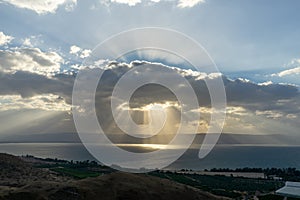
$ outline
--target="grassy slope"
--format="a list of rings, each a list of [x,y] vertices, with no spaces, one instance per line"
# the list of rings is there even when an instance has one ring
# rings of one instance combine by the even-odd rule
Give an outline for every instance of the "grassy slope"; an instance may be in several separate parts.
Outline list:
[[[182,199],[189,200],[208,200],[221,199],[208,193],[195,188],[168,180],[148,175],[121,173],[120,172],[108,174],[92,178],[76,179],[70,177],[66,177],[48,170],[47,168],[39,169],[34,168],[28,163],[17,157],[4,154],[0,154],[0,172],[1,176],[0,189],[0,200],[8,199],[15,200],[69,200],[67,199],[78,200],[115,199],[141,199],[182,200]],[[81,169],[61,168],[58,167],[54,169],[60,173],[69,175],[73,177],[80,178],[91,176],[96,176],[98,172],[81,171]],[[15,181],[17,184],[10,184]]]

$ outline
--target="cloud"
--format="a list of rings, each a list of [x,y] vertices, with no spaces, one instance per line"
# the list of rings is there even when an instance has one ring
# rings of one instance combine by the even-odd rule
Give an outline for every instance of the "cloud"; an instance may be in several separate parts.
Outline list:
[[[124,4],[130,6],[135,6],[142,3],[145,3],[145,5],[151,5],[162,2],[174,3],[175,2],[177,3],[177,7],[180,8],[190,8],[195,6],[201,3],[203,3],[206,1],[204,0],[172,0],[168,1],[154,0],[102,0],[101,3],[108,6],[114,3],[119,4]]]
[[[141,0],[111,0],[112,3],[126,4],[130,6],[134,6],[139,3],[141,3]]]
[[[195,91],[199,101],[201,117],[206,123],[209,123],[211,111],[210,104],[210,96],[204,80],[214,80],[214,78],[222,76],[227,94],[227,104],[228,102],[226,124],[224,131],[239,133],[282,133],[282,131],[292,132],[299,127],[298,118],[300,115],[300,95],[297,87],[290,85],[275,84],[271,82],[260,84],[244,79],[231,80],[221,74],[208,74],[191,70],[172,67],[156,63],[140,62],[131,62],[130,64],[113,62],[108,63],[102,78],[99,83],[101,86],[96,96],[96,104],[99,116],[97,117],[104,121],[104,124],[111,124],[112,118],[110,111],[110,99],[111,93],[118,79],[124,75],[128,71],[140,65],[147,64],[170,68],[187,79]],[[165,104],[169,102],[176,102],[177,100],[171,92],[155,85],[149,85],[139,89],[132,97],[130,106],[135,109],[139,108],[141,109],[154,102],[161,104]],[[279,125],[282,127],[274,130],[274,125]]]
[[[293,127],[299,127],[298,121],[300,114],[300,95],[297,87],[290,85],[272,84],[274,83],[262,84],[257,84],[248,80],[241,79],[231,80],[221,74],[209,74],[198,72],[191,70],[172,67],[158,63],[153,63],[141,61],[137,61],[129,63],[120,63],[107,61],[101,64],[101,68],[105,70],[97,88],[96,99],[96,108],[99,120],[102,120],[103,130],[114,131],[118,134],[119,129],[114,125],[111,111],[110,101],[113,89],[120,78],[127,72],[142,65],[146,64],[150,67],[155,66],[172,69],[180,75],[184,77],[188,80],[195,91],[200,105],[199,110],[201,114],[201,120],[206,123],[209,123],[211,111],[210,104],[210,97],[205,83],[205,79],[213,81],[217,77],[222,76],[227,94],[227,116],[225,131],[240,133],[244,131],[248,133],[252,132],[259,133],[272,133],[274,124],[279,124],[283,127],[277,131],[282,131],[286,128]],[[0,101],[8,109],[13,109],[17,110],[18,107],[31,108],[35,108],[40,107],[44,110],[50,109],[57,104],[58,110],[62,110],[62,105],[69,109],[71,102],[73,85],[77,72],[57,73],[50,77],[45,73],[37,73],[30,70],[26,71],[22,69],[13,73],[0,71]],[[128,106],[133,109],[135,115],[140,115],[140,111],[154,104],[165,105],[171,105],[172,109],[172,113],[176,116],[178,111],[177,100],[173,93],[165,88],[154,85],[147,85],[138,89],[132,97]],[[85,70],[99,70],[96,67]],[[49,105],[42,106],[48,102],[49,100]],[[196,111],[191,110],[191,114]],[[270,125],[264,125],[265,122]],[[39,105],[34,107],[33,104]],[[103,68],[103,64],[107,66]],[[45,97],[45,101],[41,100]],[[29,106],[25,106],[26,102]]]
[[[62,96],[68,99],[71,95],[73,85],[74,77],[71,75],[67,75],[59,74],[54,76],[50,78],[46,76],[34,73],[22,71],[19,71],[12,74],[0,72],[0,95],[20,95],[25,98],[30,97],[41,94],[46,94],[50,93]],[[72,101],[67,101],[70,102]]]
[[[265,81],[267,82],[259,83],[257,84],[260,86],[265,86],[272,85],[274,83],[271,81]]]
[[[45,94],[43,95],[36,95],[31,97],[25,98],[23,98],[19,95],[0,95],[0,111],[17,110],[31,109],[35,110],[54,111],[65,111],[69,112],[71,109],[71,105],[67,104],[61,96],[50,94]]]
[[[32,36],[24,38],[22,41],[23,42],[22,45],[24,47],[32,47],[39,46],[45,42],[41,39],[41,35],[32,35]]]
[[[285,115],[281,112],[275,111],[270,110],[262,111],[257,110],[255,113],[257,114],[255,115],[263,115],[267,117],[268,118],[276,119],[281,118]]]
[[[244,104],[249,107],[262,105],[266,106],[272,102],[277,102],[275,101],[286,99],[290,99],[295,97],[299,95],[299,92],[297,87],[291,85],[275,84],[258,84],[251,82],[245,82],[244,80],[238,79],[234,80],[230,80],[225,77],[223,79],[226,89],[227,96],[228,102],[233,103]]]
[[[276,74],[272,74],[272,76],[278,76],[280,77],[292,75],[299,75],[300,73],[300,66],[298,67],[282,71]]]
[[[65,61],[60,55],[53,51],[44,52],[37,48],[17,48],[13,50],[0,50],[0,57],[1,61],[0,66],[0,71],[7,73],[14,73],[18,71],[22,71],[34,73],[47,76],[51,76],[60,71],[61,64]]]
[[[241,116],[247,115],[249,111],[247,111],[244,107],[236,106],[227,106],[226,111],[227,114]]]
[[[285,67],[289,67],[291,69],[284,70],[278,73],[273,74],[270,76],[276,76],[281,77],[295,75],[299,75],[300,73],[300,59],[293,59],[292,61],[285,65]]]
[[[82,51],[80,55],[80,58],[84,58],[82,59],[89,57],[92,51],[88,49],[86,49]]]
[[[78,56],[83,59],[89,57],[92,51],[89,49],[83,49],[75,45],[72,45],[70,48],[69,54],[70,52],[70,54]]]
[[[169,68],[173,70],[188,80],[194,89],[199,98],[201,106],[207,106],[209,103],[209,96],[207,88],[204,80],[213,80],[218,77],[222,77],[225,87],[227,95],[227,100],[229,105],[235,105],[239,104],[243,107],[247,107],[253,110],[260,110],[258,109],[252,109],[254,106],[269,107],[271,103],[278,104],[276,103],[280,102],[293,99],[299,96],[299,92],[297,87],[292,85],[280,84],[275,84],[271,82],[261,83],[258,84],[246,79],[239,78],[235,80],[230,80],[225,76],[219,73],[213,73],[209,74],[188,69],[183,69],[176,67],[172,67],[158,63],[154,63],[143,61],[134,61],[129,64],[123,63],[111,62],[107,63],[107,65],[104,69],[106,70],[102,78],[105,84],[113,87],[117,80],[128,71],[133,68],[144,64]],[[164,97],[164,94],[154,96],[150,93],[147,95],[152,98]]]
[[[295,119],[299,117],[295,114],[288,114],[285,116],[289,119]]]
[[[70,49],[69,53],[72,54],[76,55],[77,54],[81,51],[81,48],[75,45],[74,45],[70,47]]]
[[[33,47],[32,42],[31,44],[31,39],[29,38],[25,38],[23,44],[24,46]]]
[[[180,8],[190,8],[195,6],[201,3],[203,3],[206,1],[204,0],[179,0],[177,6]]]
[[[113,4],[121,4],[126,5],[131,7],[146,1],[150,1],[149,2],[153,0],[100,0],[100,2],[102,5],[109,6]]]
[[[11,36],[6,35],[2,32],[0,32],[0,46],[6,45],[10,43],[14,38]]]
[[[76,5],[77,4],[77,0],[46,0],[42,1],[38,0],[0,0],[3,2],[11,4],[19,8],[21,8],[31,10],[37,13],[38,14],[42,14],[55,13],[59,6],[65,5],[65,9],[68,11],[72,10]]]

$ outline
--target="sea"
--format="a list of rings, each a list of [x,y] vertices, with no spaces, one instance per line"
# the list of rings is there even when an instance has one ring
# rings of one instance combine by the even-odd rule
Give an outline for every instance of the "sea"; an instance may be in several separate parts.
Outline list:
[[[200,170],[216,168],[228,168],[232,169],[248,167],[255,168],[286,168],[291,167],[300,169],[300,146],[265,146],[261,145],[257,146],[245,145],[217,145],[205,158],[201,159],[198,158],[198,149],[193,149],[187,150],[187,152],[176,161],[166,168],[174,170],[179,169],[187,169]],[[54,158],[77,161],[90,160],[96,160],[85,148],[81,143],[0,143],[0,153],[7,153],[20,156],[30,155],[43,158]]]

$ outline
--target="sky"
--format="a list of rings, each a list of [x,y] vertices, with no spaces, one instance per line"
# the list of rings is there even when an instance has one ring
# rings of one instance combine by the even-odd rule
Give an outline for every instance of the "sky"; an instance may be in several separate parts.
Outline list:
[[[73,121],[71,109],[72,90],[77,70],[81,63],[92,54],[93,48],[111,36],[130,29],[148,27],[157,27],[175,30],[192,38],[203,46],[217,65],[225,85],[227,97],[227,116],[223,132],[243,134],[274,134],[299,135],[300,99],[299,91],[300,79],[300,28],[299,24],[300,14],[298,10],[300,2],[295,0],[230,0],[226,1],[218,0],[50,0],[43,1],[25,0],[0,0],[0,139],[14,135],[65,133],[76,133]],[[107,120],[111,118],[106,103],[116,79],[133,67],[139,66],[134,60],[145,60],[142,65],[157,66],[176,69],[176,72],[187,79],[195,89],[201,108],[198,108],[202,114],[200,132],[205,132],[209,123],[209,96],[205,88],[205,79],[214,79],[208,74],[194,73],[186,68],[182,63],[166,59],[161,55],[152,56],[135,54],[125,63],[112,63],[107,69],[104,84],[105,91],[99,89],[96,102],[99,119],[103,114]],[[146,111],[145,98],[149,104],[169,105],[172,116],[176,116],[176,100],[167,92],[159,88],[149,87],[146,93],[140,90],[136,96],[147,95],[142,98],[136,98],[133,117],[139,122],[139,111]],[[105,122],[107,130],[113,131],[108,126],[109,122]]]

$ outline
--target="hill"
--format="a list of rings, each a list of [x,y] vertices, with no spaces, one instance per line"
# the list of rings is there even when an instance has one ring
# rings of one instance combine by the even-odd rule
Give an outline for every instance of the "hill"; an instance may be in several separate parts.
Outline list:
[[[92,178],[88,178],[79,180],[66,177],[54,173],[46,169],[39,169],[26,162],[19,157],[4,154],[0,154],[0,172],[1,176],[0,187],[0,200],[8,199],[17,200],[66,200],[70,199],[75,200],[88,200],[105,199],[109,200],[120,199],[128,200],[133,199],[147,199],[175,200],[179,199],[194,200],[210,200],[223,199],[195,188],[164,179],[143,174],[133,174],[116,172]]]

